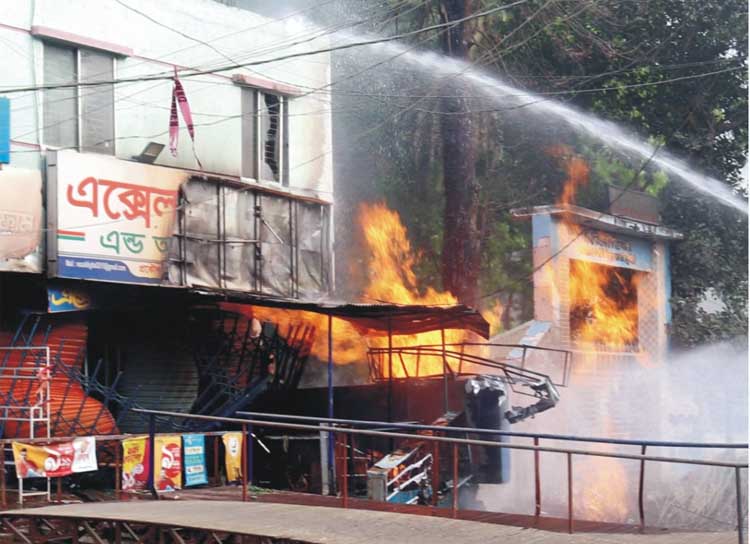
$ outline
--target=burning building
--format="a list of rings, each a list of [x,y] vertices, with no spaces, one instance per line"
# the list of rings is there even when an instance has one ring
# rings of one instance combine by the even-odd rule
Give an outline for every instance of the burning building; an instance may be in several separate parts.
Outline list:
[[[670,294],[669,241],[682,239],[681,234],[653,222],[653,215],[646,218],[602,213],[571,205],[539,206],[526,210],[514,210],[515,217],[532,219],[534,282],[534,319],[549,324],[549,336],[558,345],[585,352],[590,351],[606,359],[622,357],[649,363],[663,359],[668,347],[668,328],[671,318],[669,302]]]
[[[189,410],[205,391],[221,391],[226,408],[260,376],[232,374],[206,354],[209,348],[224,350],[234,364],[248,368],[259,348],[292,359],[305,358],[315,332],[289,322],[257,330],[252,317],[219,305],[234,293],[249,294],[257,300],[318,300],[331,294],[333,283],[331,120],[329,98],[311,96],[302,85],[323,88],[330,84],[329,56],[320,54],[316,63],[293,61],[284,65],[297,76],[280,78],[273,65],[251,70],[233,66],[194,78],[191,67],[216,64],[216,50],[186,37],[200,34],[227,51],[269,50],[296,32],[294,25],[208,0],[142,6],[156,20],[169,20],[176,32],[152,23],[136,9],[82,1],[61,9],[54,3],[15,2],[0,7],[0,36],[11,49],[1,80],[4,89],[26,85],[45,87],[37,91],[8,93],[1,103],[2,165],[0,172],[0,347],[50,346],[49,357],[19,349],[4,349],[0,354],[0,405],[32,406],[35,401],[35,388],[5,375],[25,366],[31,374],[50,366],[52,419],[36,430],[59,435],[135,430],[143,424],[125,415],[133,405]],[[7,436],[28,436],[28,422],[0,429]],[[147,85],[138,80],[143,74],[157,77]],[[310,50],[309,43],[291,49]]]

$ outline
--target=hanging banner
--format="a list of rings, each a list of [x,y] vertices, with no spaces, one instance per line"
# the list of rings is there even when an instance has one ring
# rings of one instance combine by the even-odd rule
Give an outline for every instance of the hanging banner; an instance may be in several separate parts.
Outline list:
[[[97,470],[95,437],[77,438],[71,442],[64,442],[39,446],[31,445],[18,442],[12,442],[13,455],[18,477],[22,479],[38,477],[63,477],[71,474]]]
[[[156,455],[156,462],[154,484],[157,491],[171,491],[180,489],[182,485],[181,477],[182,475],[182,441],[179,435],[172,436],[156,436],[154,448]]]
[[[122,441],[123,454],[122,471],[122,490],[127,491],[146,490],[148,483],[148,476],[151,462],[150,449],[147,437],[137,437],[126,439]]]
[[[222,440],[225,447],[225,467],[228,482],[241,480],[242,476],[242,459],[243,437],[241,432],[229,432],[222,435]]]
[[[204,484],[208,483],[207,477],[205,453],[205,436],[196,434],[187,434],[182,436],[184,456],[185,487]]]

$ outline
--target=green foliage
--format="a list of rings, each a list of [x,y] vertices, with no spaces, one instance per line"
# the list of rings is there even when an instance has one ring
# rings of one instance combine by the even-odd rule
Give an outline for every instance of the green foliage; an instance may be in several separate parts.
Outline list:
[[[747,159],[747,2],[740,0],[638,0],[623,2],[619,0],[555,2],[534,0],[472,23],[470,55],[473,62],[525,89],[561,94],[557,98],[621,124],[668,151],[688,159],[691,165],[743,192],[739,171]],[[523,110],[497,108],[497,102],[472,98],[478,146],[476,170],[482,201],[482,292],[500,292],[521,301],[519,319],[530,318],[530,225],[511,219],[510,208],[555,202],[566,174],[548,150],[558,143],[573,147],[590,165],[590,184],[576,195],[580,205],[606,210],[606,184],[639,189],[661,199],[663,223],[685,234],[685,240],[672,247],[674,340],[682,346],[747,335],[747,279],[748,239],[747,218],[693,192],[666,174],[587,138],[581,138],[568,128]],[[342,134],[359,133],[364,125],[370,132],[358,142],[343,141],[346,170],[337,172],[338,194],[344,180],[361,180],[348,188],[350,200],[383,198],[401,213],[415,246],[423,253],[419,273],[424,283],[439,288],[442,227],[443,196],[439,132],[440,102],[429,97],[440,95],[442,78],[432,78],[408,65],[389,63],[386,68],[339,86],[339,90],[385,97],[336,96],[337,109],[357,112],[344,117]],[[379,5],[392,7],[399,15],[372,24],[373,30],[400,32],[441,22],[441,1],[381,0]],[[349,52],[339,58],[338,78],[355,73],[372,62]],[[416,37],[415,47],[440,49],[440,34]],[[710,288],[723,303],[721,310],[712,313],[701,304]],[[474,0],[475,12],[498,5],[493,0]]]

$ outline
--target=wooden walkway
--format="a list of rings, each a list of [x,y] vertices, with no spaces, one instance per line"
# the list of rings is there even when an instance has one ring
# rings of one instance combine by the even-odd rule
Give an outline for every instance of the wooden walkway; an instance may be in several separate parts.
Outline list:
[[[292,540],[297,542],[327,544],[380,544],[385,543],[434,544],[440,542],[472,543],[533,544],[567,543],[574,544],[728,544],[737,542],[737,533],[677,533],[644,535],[630,534],[604,534],[584,533],[571,535],[526,528],[408,514],[287,504],[226,501],[143,501],[70,504],[0,512],[0,518],[13,519],[32,517],[52,519],[111,521],[205,530]]]

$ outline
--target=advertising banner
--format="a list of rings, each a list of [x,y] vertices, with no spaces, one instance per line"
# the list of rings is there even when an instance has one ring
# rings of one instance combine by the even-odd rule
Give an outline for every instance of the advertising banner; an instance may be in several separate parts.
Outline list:
[[[184,457],[185,487],[204,484],[208,484],[207,475],[205,453],[205,436],[196,434],[186,434],[182,436]]]
[[[126,439],[122,441],[123,452],[122,481],[122,490],[127,491],[146,490],[148,483],[148,477],[151,461],[149,443],[147,437],[136,437]]]
[[[42,204],[42,179],[40,171],[11,168],[0,169],[0,271],[39,273],[43,271],[42,238],[43,209]]]
[[[13,455],[18,477],[22,479],[38,477],[46,477],[50,478],[67,476],[71,474],[97,470],[95,438],[91,437],[75,438],[72,442],[64,442],[39,446],[16,442],[12,442]]]
[[[178,434],[173,436],[159,436],[155,437],[156,466],[154,483],[155,487],[158,491],[171,491],[180,489],[182,486],[182,440]]]
[[[91,298],[85,290],[79,287],[57,286],[47,285],[48,301],[48,312],[53,313],[88,310],[95,307]]]
[[[228,482],[237,481],[242,478],[242,459],[243,437],[241,432],[229,432],[222,435],[222,440],[225,447],[225,467]]]
[[[173,233],[180,185],[187,180],[188,174],[181,170],[122,160],[100,155],[79,153],[67,150],[58,152],[48,164],[48,175],[50,190],[50,216],[56,220],[56,227],[48,235],[50,274],[60,277],[131,283],[160,283],[166,270],[169,240]]]
[[[572,242],[566,251],[566,255],[571,258],[584,260],[606,265],[645,271],[652,271],[651,243],[645,240],[598,230],[588,229],[581,231],[579,227],[566,226],[567,236]]]

